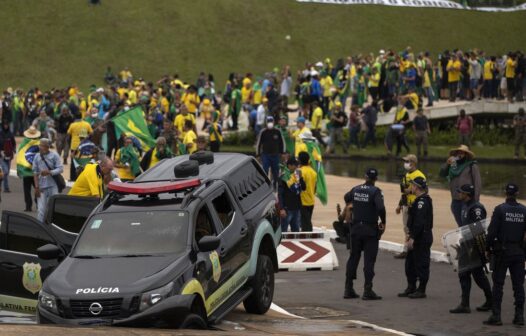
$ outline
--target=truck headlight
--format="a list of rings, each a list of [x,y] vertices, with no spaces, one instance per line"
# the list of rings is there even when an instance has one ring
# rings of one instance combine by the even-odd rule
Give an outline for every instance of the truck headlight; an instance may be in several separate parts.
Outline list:
[[[59,314],[58,311],[57,302],[56,304],[56,299],[54,296],[43,291],[40,291],[39,295],[39,299],[38,299],[40,307],[41,307],[57,315]]]
[[[153,306],[171,295],[173,291],[174,285],[172,281],[166,285],[160,288],[150,291],[143,293],[141,297],[140,307],[140,311],[143,311]]]

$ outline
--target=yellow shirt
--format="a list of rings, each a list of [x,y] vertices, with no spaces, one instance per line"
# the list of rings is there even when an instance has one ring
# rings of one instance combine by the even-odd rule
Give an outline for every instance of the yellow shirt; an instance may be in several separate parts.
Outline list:
[[[137,96],[137,92],[134,90],[130,90],[128,93],[128,98],[130,101],[132,105],[138,104],[137,103],[138,99]]]
[[[369,83],[368,81],[369,87],[378,87],[379,85],[380,78],[380,74],[378,73],[374,74],[370,74],[372,75],[369,77]]]
[[[79,103],[79,110],[81,114],[81,118],[85,118],[86,116],[87,107],[87,103],[85,99],[81,99]]]
[[[176,127],[179,132],[179,138],[182,139],[183,139],[183,132],[184,134],[183,128],[186,120],[191,120],[194,126],[195,124],[195,119],[194,115],[188,114],[185,116],[182,114],[178,114],[175,119],[174,122],[175,127]]]
[[[197,137],[194,131],[192,130],[186,132],[183,141],[183,143],[186,147],[187,145],[187,150],[188,154],[192,154],[193,153],[197,150],[196,141]],[[188,147],[189,144],[192,144],[191,148]]]
[[[196,94],[188,93],[184,93],[181,100],[187,107],[189,113],[195,114],[200,103],[200,99],[198,95]]]
[[[169,112],[169,102],[167,98],[162,96],[160,104],[161,106],[161,112],[165,114]]]
[[[122,87],[121,87],[117,89],[117,91],[119,95],[119,97],[121,100],[125,98],[125,96],[124,96],[127,91],[127,89]]]
[[[413,108],[416,109],[418,107],[419,99],[418,95],[414,92],[409,94],[409,99],[413,105]]]
[[[310,131],[311,130],[306,127],[305,127],[300,130],[301,129],[298,129],[292,133],[292,136],[295,140],[295,157],[298,157],[298,155],[300,151],[301,146],[303,143],[302,138],[301,140],[300,135],[307,131],[310,132]]]
[[[412,172],[407,172],[405,176],[405,186],[408,187],[413,180],[418,177],[422,177],[425,181],[426,180],[426,176],[419,170],[418,169]],[[416,199],[416,195],[409,193],[411,194],[407,194],[407,202],[408,206],[412,206],[411,205],[414,201]]]
[[[252,95],[252,89],[250,88],[242,87],[241,92],[241,96],[243,104],[244,103],[250,103],[251,93]]]
[[[320,130],[322,125],[321,126],[321,122],[323,117],[323,110],[319,106],[313,111],[312,118],[312,129],[315,130]]]
[[[306,186],[306,190],[302,191],[300,195],[302,204],[304,206],[313,206],[315,202],[315,195],[317,178],[317,174],[311,166],[308,165],[300,167],[302,177],[305,182]]]
[[[448,75],[448,82],[456,82],[460,80],[460,73],[461,65],[460,61],[456,60],[457,61],[450,60],[447,65]]]
[[[251,85],[252,83],[251,79],[247,77],[245,77],[242,82],[243,87],[247,85]]]
[[[77,178],[71,189],[68,194],[73,196],[96,197],[103,198],[103,182],[102,175],[97,172],[98,164],[88,163],[82,172]]]
[[[120,179],[133,180],[136,178],[132,172],[130,167],[124,167],[122,168],[115,168],[117,173]],[[122,150],[118,149],[115,155],[115,162],[119,164],[123,164],[120,162],[121,156],[121,151]]]
[[[253,104],[256,105],[260,105],[262,101],[262,91],[261,89],[259,90],[253,90]]]
[[[333,81],[331,77],[330,76],[326,76],[320,80],[320,86],[322,87],[323,91],[323,96],[325,97],[329,97],[332,95],[331,90],[331,89],[333,85]]]
[[[76,150],[80,144],[80,141],[79,134],[86,132],[89,136],[93,131],[91,125],[87,122],[83,120],[78,121],[74,122],[69,126],[67,133],[67,134],[71,136],[71,150]]]
[[[159,159],[157,157],[157,148],[154,148],[152,152],[150,164],[148,168],[148,169],[151,168],[156,165],[159,161]]]
[[[484,65],[484,72],[483,76],[484,80],[492,80],[493,78],[494,62],[490,61],[486,61]]]
[[[515,70],[517,63],[518,62],[514,61],[510,58],[508,58],[506,62],[506,66],[505,73],[506,78],[514,78],[515,76]]]

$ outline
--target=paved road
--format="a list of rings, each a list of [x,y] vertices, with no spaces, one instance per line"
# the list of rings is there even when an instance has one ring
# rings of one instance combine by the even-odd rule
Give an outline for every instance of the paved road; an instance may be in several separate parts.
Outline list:
[[[307,317],[318,318],[359,320],[412,334],[433,336],[480,335],[526,335],[526,328],[517,328],[511,324],[513,317],[513,302],[509,277],[506,284],[503,308],[503,327],[486,327],[481,322],[488,317],[487,313],[474,312],[468,315],[452,315],[447,311],[459,303],[460,290],[457,276],[449,265],[436,263],[431,264],[431,277],[428,289],[428,298],[421,300],[414,300],[397,297],[397,293],[401,292],[406,286],[403,260],[394,259],[390,253],[380,252],[377,263],[374,287],[377,294],[383,296],[383,300],[371,302],[359,299],[347,300],[342,299],[346,262],[348,253],[343,244],[334,243],[341,268],[335,271],[281,272],[276,276],[276,290],[274,298],[275,303],[292,313]],[[472,293],[472,306],[480,305],[484,300],[482,293],[475,284]],[[363,288],[363,273],[360,268],[355,288],[360,295]]]
[[[506,282],[503,310],[503,320],[506,326],[490,328],[482,325],[482,321],[486,318],[488,314],[475,312],[469,315],[451,315],[447,311],[458,303],[460,290],[457,277],[448,264],[432,264],[430,281],[428,291],[428,298],[423,300],[399,299],[396,294],[405,288],[405,277],[403,269],[403,261],[394,259],[390,253],[380,252],[376,268],[375,291],[384,297],[383,301],[371,302],[359,300],[342,300],[345,266],[348,254],[343,245],[335,244],[341,268],[335,271],[281,272],[276,276],[276,284],[275,303],[292,313],[302,316],[317,319],[350,320],[360,320],[381,326],[419,335],[492,335],[526,335],[526,328],[519,329],[511,325],[513,312],[510,281]],[[2,194],[1,210],[23,211],[24,207],[22,188],[20,180],[11,177],[11,194]],[[482,292],[475,286],[472,297],[472,306],[480,305],[483,300]],[[363,276],[359,272],[359,278],[356,282],[355,287],[360,293],[363,286]],[[25,319],[12,322],[30,322]]]

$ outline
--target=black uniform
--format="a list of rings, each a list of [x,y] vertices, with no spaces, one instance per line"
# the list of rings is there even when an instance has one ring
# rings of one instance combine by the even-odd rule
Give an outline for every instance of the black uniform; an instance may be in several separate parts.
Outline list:
[[[524,239],[526,231],[526,207],[518,202],[513,198],[508,198],[506,202],[496,207],[493,213],[490,225],[489,225],[486,245],[488,250],[492,252],[495,257],[495,263],[492,276],[493,278],[493,315],[500,318],[501,306],[503,291],[503,287],[507,270],[510,272],[515,301],[515,309],[516,315],[523,315],[525,298],[524,286],[525,274],[525,262]]]
[[[350,285],[352,289],[352,282],[356,277],[356,272],[361,256],[361,252],[364,251],[364,269],[365,285],[366,291],[372,289],[372,281],[374,277],[374,267],[378,251],[380,233],[378,227],[378,217],[384,225],[386,221],[385,214],[386,214],[382,191],[378,188],[371,184],[367,183],[355,187],[344,196],[346,204],[352,203],[353,207],[352,219],[350,231],[351,243],[351,253],[347,263],[346,278],[346,286]]]
[[[433,240],[432,227],[433,229],[433,208],[432,201],[428,194],[424,193],[416,198],[409,209],[408,218],[408,223],[409,237],[414,240],[413,248],[408,251],[405,263],[405,270],[408,283],[408,290],[413,291],[417,289],[418,292],[425,293],[427,284],[429,279],[430,269],[430,259],[431,247]],[[416,284],[419,280],[418,290]]]
[[[467,308],[470,306],[469,302],[471,286],[471,278],[472,276],[475,282],[484,292],[486,299],[486,304],[482,307],[476,308],[479,310],[485,310],[484,306],[488,305],[488,309],[492,300],[491,287],[488,279],[485,274],[482,266],[465,272],[459,273],[459,278],[462,292],[461,301],[461,306]],[[465,226],[486,219],[486,211],[483,205],[473,199],[464,203],[461,212],[461,226]]]

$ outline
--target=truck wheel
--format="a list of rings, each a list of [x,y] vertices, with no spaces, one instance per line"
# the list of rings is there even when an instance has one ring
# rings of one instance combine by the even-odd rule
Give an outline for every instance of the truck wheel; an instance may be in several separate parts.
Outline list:
[[[268,310],[272,302],[274,289],[274,270],[272,262],[269,256],[265,255],[258,255],[256,272],[251,284],[253,290],[252,294],[243,301],[246,312],[254,314],[265,314]]]
[[[200,316],[197,314],[191,313],[185,317],[183,321],[180,325],[179,328],[184,329],[196,329],[203,330],[207,329],[207,324],[205,320]]]

